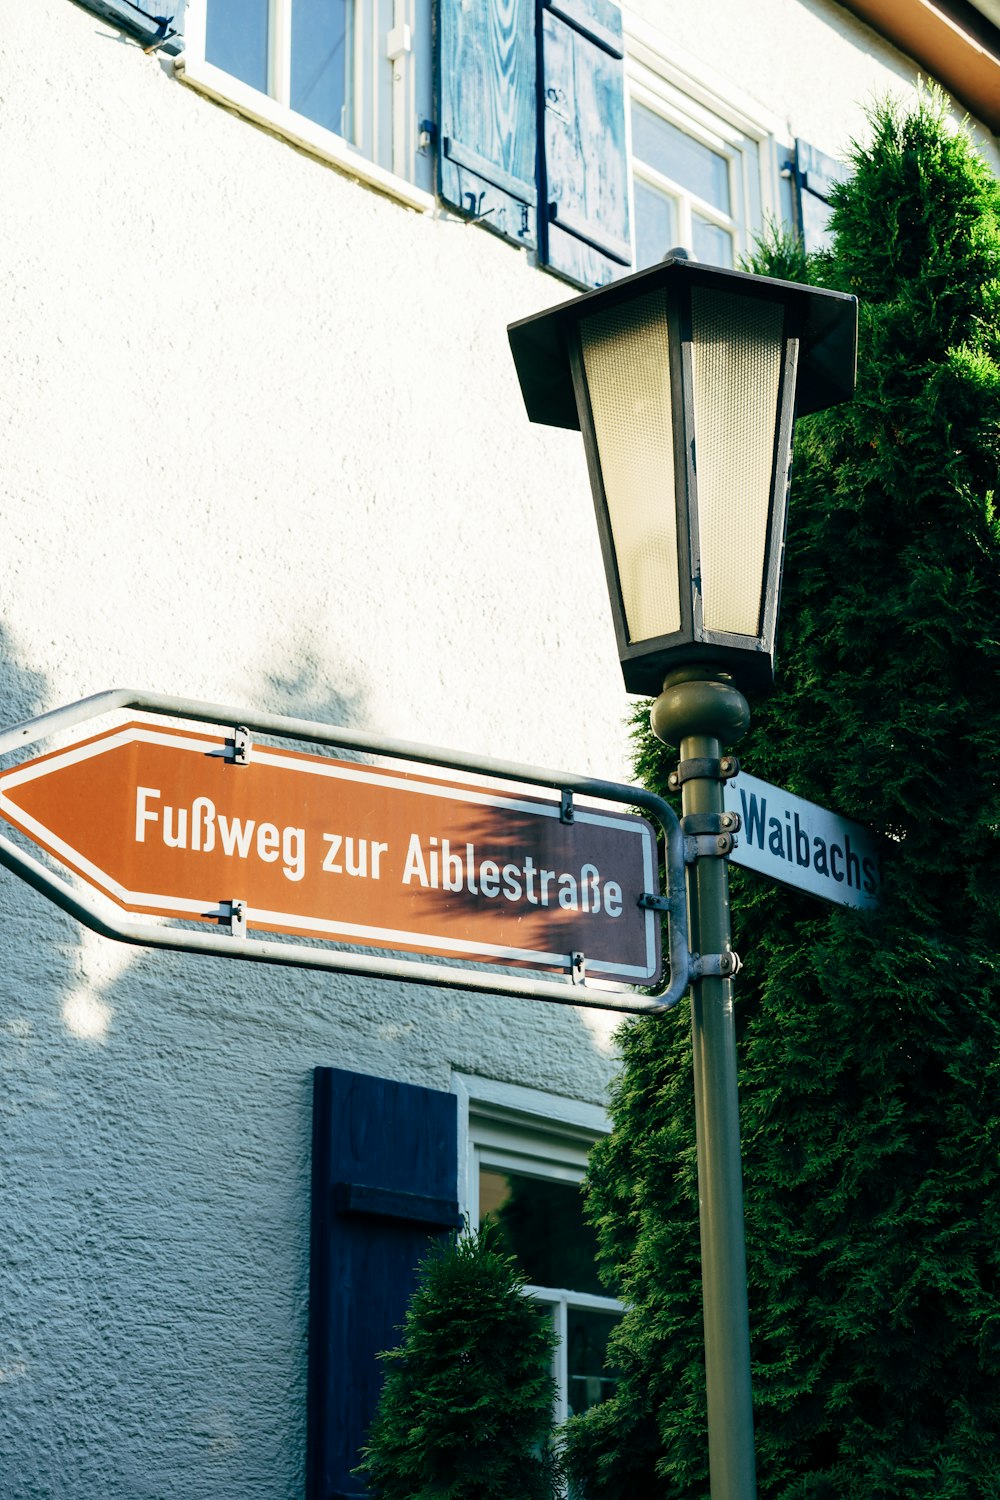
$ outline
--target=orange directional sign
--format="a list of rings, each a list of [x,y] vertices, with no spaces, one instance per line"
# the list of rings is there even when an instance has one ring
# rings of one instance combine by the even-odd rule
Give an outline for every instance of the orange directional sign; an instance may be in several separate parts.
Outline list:
[[[423,770],[408,773],[255,745],[243,764],[217,729],[185,730],[135,721],[0,773],[0,815],[128,911],[215,922],[241,917],[252,927],[388,949],[564,971],[574,954],[583,954],[587,974],[641,985],[660,975],[660,920],[640,899],[658,893],[656,833],[651,822],[633,815],[578,805],[564,822],[559,802],[488,786],[444,781]]]

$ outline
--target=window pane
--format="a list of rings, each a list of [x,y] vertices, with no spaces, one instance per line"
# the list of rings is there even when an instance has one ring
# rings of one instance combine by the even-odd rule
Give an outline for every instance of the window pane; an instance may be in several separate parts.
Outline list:
[[[598,1279],[595,1265],[596,1241],[594,1233],[583,1217],[581,1192],[576,1185],[485,1169],[480,1172],[480,1223],[488,1219],[498,1224],[508,1247],[530,1284],[602,1295],[608,1294]]]
[[[206,23],[206,60],[263,93],[268,91],[268,0],[208,0]]]
[[[679,241],[676,203],[672,198],[636,177],[634,183],[636,264],[638,270],[652,265],[662,260],[668,249],[675,248]]]
[[[726,157],[688,135],[672,123],[636,102],[632,107],[633,154],[640,160],[647,163],[684,188],[727,214],[731,212],[729,165]]]
[[[733,241],[730,232],[702,218],[694,213],[692,219],[693,244],[694,256],[697,261],[728,268],[733,268]]]
[[[353,0],[294,0],[292,18],[290,104],[293,109],[340,135],[348,137],[351,133],[349,80],[349,66],[351,54],[350,22]]]
[[[606,1353],[608,1337],[619,1320],[619,1315],[568,1307],[567,1312],[567,1357],[569,1414],[578,1414],[606,1400],[614,1391],[617,1381],[617,1371],[607,1366]]]

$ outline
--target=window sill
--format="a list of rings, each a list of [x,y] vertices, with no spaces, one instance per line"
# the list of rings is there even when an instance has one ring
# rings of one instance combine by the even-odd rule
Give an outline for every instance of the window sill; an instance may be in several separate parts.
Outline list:
[[[174,71],[179,79],[200,93],[226,106],[363,184],[417,211],[425,212],[434,210],[435,201],[432,195],[363,157],[339,136],[282,105],[211,64],[183,55],[175,60]]]

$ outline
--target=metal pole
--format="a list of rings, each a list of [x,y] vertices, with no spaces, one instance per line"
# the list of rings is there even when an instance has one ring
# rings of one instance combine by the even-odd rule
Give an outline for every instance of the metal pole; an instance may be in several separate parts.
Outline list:
[[[710,973],[692,982],[692,1025],[704,1321],[710,1484],[712,1500],[754,1500],[756,1491],[736,1053],[732,978]],[[750,723],[747,702],[723,673],[683,668],[669,676],[651,714],[652,726],[659,739],[680,747],[682,810],[685,819],[697,814],[696,827],[723,815],[722,745],[739,739]],[[731,952],[727,864],[719,855],[700,855],[688,869],[689,932],[692,951],[724,970]]]

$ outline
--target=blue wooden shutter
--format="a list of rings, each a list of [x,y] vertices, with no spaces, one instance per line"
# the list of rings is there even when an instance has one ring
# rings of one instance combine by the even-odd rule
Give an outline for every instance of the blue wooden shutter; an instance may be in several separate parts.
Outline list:
[[[377,1353],[399,1344],[399,1328],[415,1283],[415,1266],[433,1239],[458,1226],[457,1179],[457,1100],[451,1094],[336,1069],[316,1068],[314,1082],[307,1483],[307,1500],[340,1500],[366,1494],[364,1483],[350,1473],[357,1464],[383,1380]]]
[[[536,246],[536,163],[537,145],[535,0],[440,0],[438,20],[439,138],[439,197],[487,227],[530,248]]]
[[[794,178],[797,190],[798,227],[807,253],[829,248],[833,240],[828,227],[830,215],[829,198],[834,183],[846,181],[850,175],[849,169],[835,159],[819,151],[798,138],[795,143]]]
[[[140,41],[147,50],[161,50],[169,54],[179,54],[183,49],[183,14],[186,0],[137,0],[134,4],[129,0],[80,0],[83,5]]]
[[[583,286],[598,286],[632,268],[628,199],[628,175],[625,134],[624,51],[620,9],[609,0],[542,0],[541,91],[543,102],[543,198],[542,259],[548,266]]]

